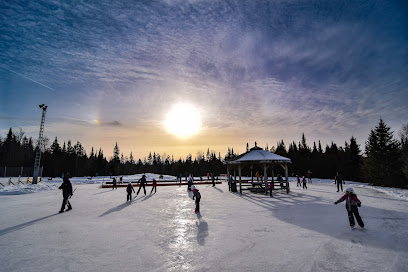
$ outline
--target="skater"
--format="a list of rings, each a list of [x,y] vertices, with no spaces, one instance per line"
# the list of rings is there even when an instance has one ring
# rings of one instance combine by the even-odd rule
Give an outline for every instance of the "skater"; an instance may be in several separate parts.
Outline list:
[[[278,173],[277,180],[278,182],[279,180],[281,189],[285,188],[283,186],[283,179],[281,175],[279,174]]]
[[[339,192],[340,187],[342,192],[343,192],[343,180],[344,180],[342,176],[342,175],[337,172],[336,171],[335,182],[336,184],[337,182],[337,192]]]
[[[195,213],[200,213],[200,209],[199,205],[200,203],[201,195],[199,191],[196,187],[196,186],[193,185],[192,188],[193,196],[193,200],[195,199],[196,208],[195,209]]]
[[[270,192],[270,197],[274,197],[272,196],[272,192],[274,188],[274,182],[272,177],[272,180],[269,185],[269,188],[268,188]]]
[[[210,175],[211,174],[207,173],[207,178],[209,182],[210,179]]]
[[[306,183],[307,185],[307,181],[304,175],[302,181],[303,185],[303,189],[305,189],[306,188],[307,190],[307,186]]]
[[[212,182],[212,186],[215,187],[215,178],[214,173],[211,173]]]
[[[121,176],[119,180],[120,180],[120,184],[124,183],[123,182],[123,177]]]
[[[180,173],[179,176],[179,181],[181,185],[182,182],[182,173]]]
[[[153,179],[152,184],[152,189],[150,193],[151,195],[154,189],[155,194],[157,192],[156,187],[157,187],[157,183],[155,179]]]
[[[345,206],[348,213],[349,222],[351,227],[353,228],[355,224],[354,216],[356,218],[357,222],[361,228],[364,228],[364,224],[360,216],[358,211],[358,207],[361,207],[361,202],[357,197],[357,196],[354,192],[353,188],[347,188],[346,190],[346,194],[342,196],[339,200],[337,200],[334,204],[338,205],[337,204],[346,200],[346,202]]]
[[[65,208],[66,203],[68,206],[67,212],[68,211],[72,209],[72,207],[68,199],[73,195],[72,186],[72,185],[69,179],[65,176],[63,178],[63,182],[59,188],[63,190],[63,200],[61,208],[59,212],[59,213],[63,213]]]
[[[297,188],[298,186],[301,187],[301,183],[300,178],[297,174],[296,176],[297,180]]]
[[[233,179],[232,175],[230,175],[228,181],[229,192],[230,191],[231,191]]]
[[[311,174],[313,173],[309,170],[308,171],[307,176],[309,183],[313,183],[312,182]]]
[[[187,184],[188,186],[187,191],[191,191],[192,190],[191,188],[193,184],[193,178],[191,174],[188,176]]]
[[[117,182],[115,177],[114,176],[112,183],[113,185],[112,190],[117,189]]]
[[[259,182],[259,178],[260,176],[259,172],[256,172],[255,177],[256,175],[257,181],[258,182]]]
[[[129,182],[127,186],[127,201],[131,201],[132,199],[132,190],[135,194],[135,191],[133,187],[130,182]]]
[[[143,187],[145,196],[146,194],[146,192],[145,185],[147,181],[146,182],[146,177],[144,173],[141,178],[137,181],[140,183],[139,188],[137,192],[137,196],[138,195],[142,187]]]

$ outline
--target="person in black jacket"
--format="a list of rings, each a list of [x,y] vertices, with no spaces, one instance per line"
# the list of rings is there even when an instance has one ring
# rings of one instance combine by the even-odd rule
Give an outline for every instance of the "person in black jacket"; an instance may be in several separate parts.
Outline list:
[[[63,200],[61,208],[59,212],[60,213],[64,212],[65,206],[67,203],[68,207],[67,211],[72,209],[72,207],[68,199],[69,199],[69,197],[73,195],[72,186],[72,185],[69,179],[65,176],[63,178],[63,182],[59,188],[63,190]]]
[[[147,181],[146,180],[146,176],[143,174],[141,178],[140,178],[138,182],[140,183],[139,188],[137,192],[137,196],[138,195],[143,185],[144,193],[146,196],[146,192],[145,185]]]
[[[200,205],[201,195],[199,191],[196,187],[197,186],[192,185],[193,199],[194,200],[195,200],[196,207],[195,208],[195,213],[200,213]]]

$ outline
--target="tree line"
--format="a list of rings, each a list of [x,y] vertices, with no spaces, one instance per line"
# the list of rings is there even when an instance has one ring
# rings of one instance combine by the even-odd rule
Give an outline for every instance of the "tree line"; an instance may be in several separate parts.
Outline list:
[[[365,151],[363,155],[356,138],[352,136],[343,146],[339,146],[333,142],[322,149],[320,141],[313,143],[312,148],[308,145],[304,133],[298,143],[293,142],[287,147],[283,140],[279,141],[276,147],[269,148],[267,145],[264,149],[293,160],[289,167],[289,174],[303,176],[309,169],[314,177],[325,178],[334,178],[337,172],[341,173],[347,180],[365,182],[373,184],[393,187],[408,188],[408,124],[403,126],[399,133],[399,139],[395,138],[390,128],[381,118],[378,124],[370,133],[365,145]],[[57,177],[68,173],[73,176],[120,175],[125,175],[149,172],[177,176],[181,173],[185,176],[190,173],[196,176],[203,176],[208,173],[221,174],[227,172],[223,161],[236,157],[233,148],[228,148],[227,154],[223,157],[214,151],[207,150],[206,154],[200,152],[194,159],[190,153],[184,158],[174,159],[174,156],[151,153],[143,159],[134,159],[131,152],[129,157],[122,155],[117,142],[114,148],[112,157],[108,160],[100,148],[97,152],[93,147],[88,156],[79,140],[74,144],[69,140],[61,146],[56,137],[50,145],[49,140],[46,136],[41,147],[41,164],[44,168],[43,176]],[[0,166],[33,166],[34,162],[36,142],[31,138],[27,138],[22,130],[14,133],[11,127],[5,138],[0,138]],[[275,167],[275,174],[283,174],[281,167]],[[243,175],[251,175],[250,169],[244,168]],[[253,168],[253,173],[257,171],[263,173],[261,168]],[[247,153],[250,147],[247,142]]]

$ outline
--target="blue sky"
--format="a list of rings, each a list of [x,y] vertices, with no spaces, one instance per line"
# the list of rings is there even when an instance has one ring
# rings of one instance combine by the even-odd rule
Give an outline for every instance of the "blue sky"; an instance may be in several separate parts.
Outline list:
[[[298,142],[304,132],[309,145],[321,139],[323,146],[333,141],[342,146],[353,134],[363,149],[370,130],[377,125],[380,117],[396,132],[408,121],[408,6],[404,1],[115,1],[7,1],[0,1],[0,135],[4,137],[10,127],[23,129],[28,136],[37,137],[41,115],[38,104],[48,104],[45,134],[52,142],[57,135],[60,143],[69,139],[82,142],[89,154],[92,146],[97,149],[102,148],[106,156],[111,156],[116,142],[126,157],[132,151],[134,156],[143,158],[149,151],[184,156],[188,153],[204,152],[209,148],[223,154],[232,146],[236,152],[244,152],[246,143],[273,146],[282,138],[288,146],[291,141]],[[185,139],[169,134],[162,125],[166,114],[173,105],[180,102],[187,102],[195,106],[201,115],[202,128],[199,134]]]

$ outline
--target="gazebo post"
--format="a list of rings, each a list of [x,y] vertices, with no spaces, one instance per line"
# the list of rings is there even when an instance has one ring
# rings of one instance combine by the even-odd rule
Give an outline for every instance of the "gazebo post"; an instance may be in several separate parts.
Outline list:
[[[239,180],[240,188],[240,192],[242,195],[242,184],[241,179],[242,181],[241,176],[241,165],[238,165]]]
[[[264,174],[265,190],[265,194],[267,194],[267,189],[268,191],[267,184],[267,170],[268,166],[265,164],[263,164],[264,170]]]
[[[286,185],[286,189],[287,195],[290,191],[289,186],[288,171],[288,166],[286,162],[285,164],[285,171]]]
[[[250,167],[251,171],[251,182],[253,182],[253,166],[251,163]]]

